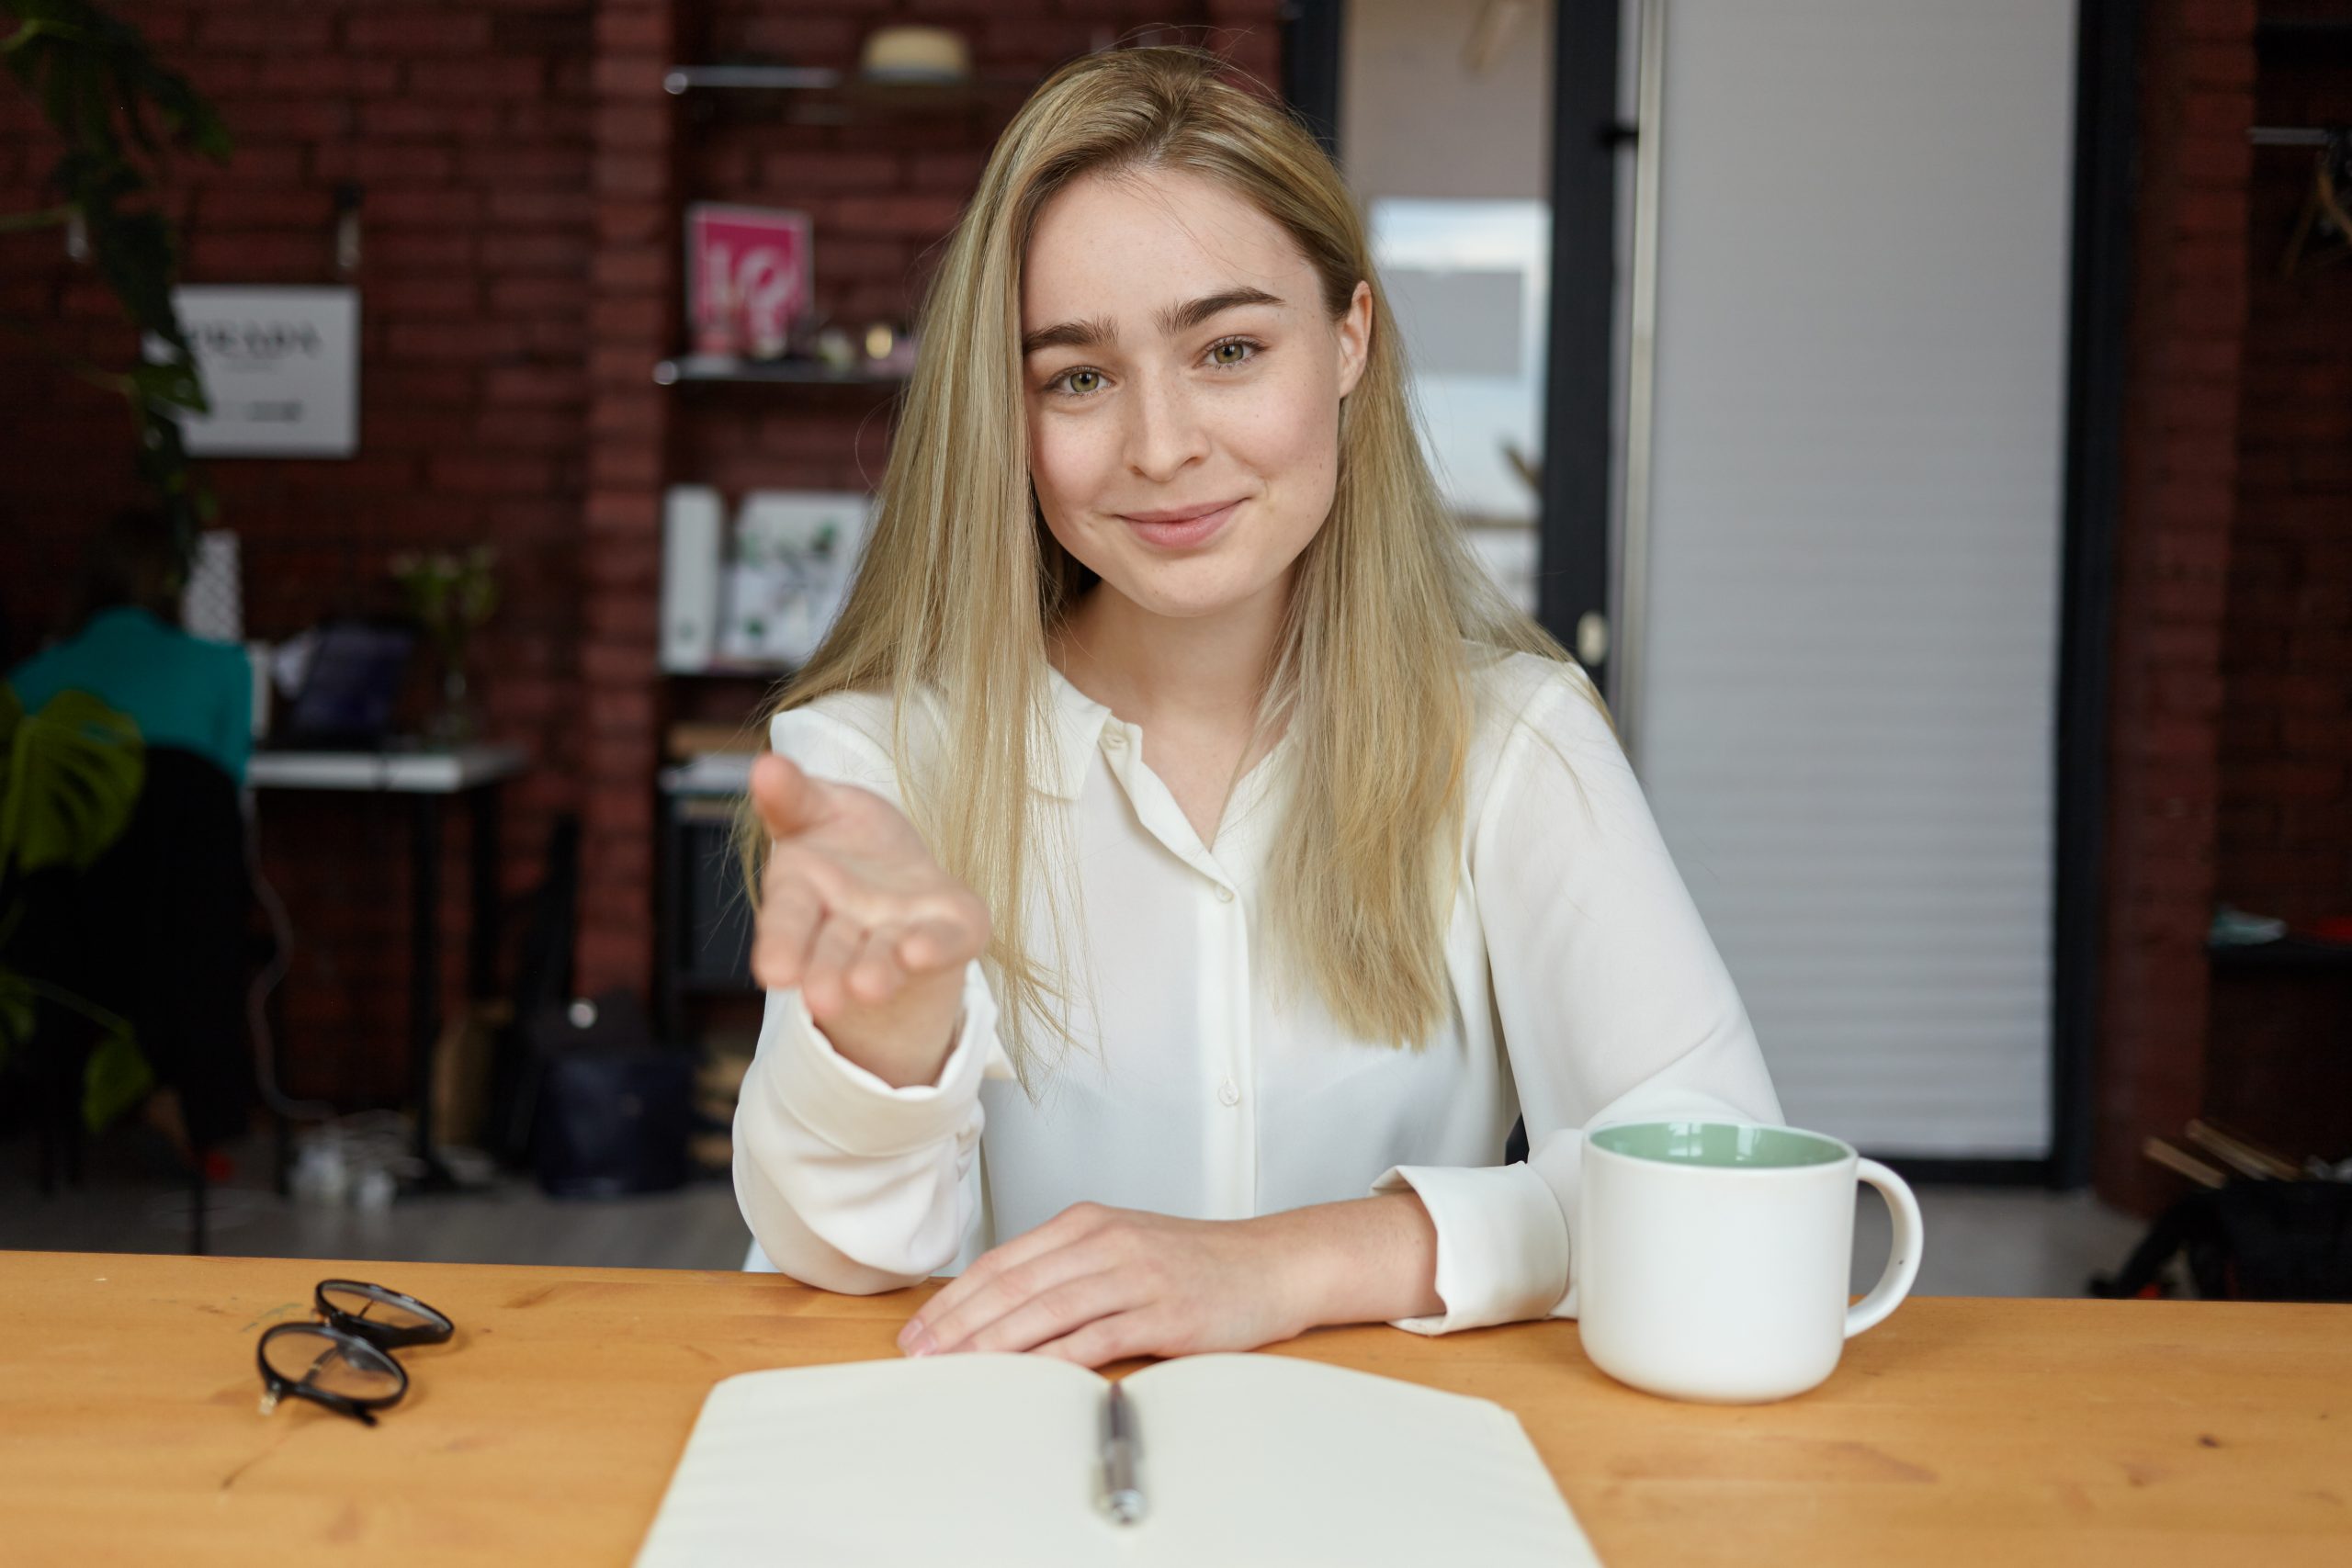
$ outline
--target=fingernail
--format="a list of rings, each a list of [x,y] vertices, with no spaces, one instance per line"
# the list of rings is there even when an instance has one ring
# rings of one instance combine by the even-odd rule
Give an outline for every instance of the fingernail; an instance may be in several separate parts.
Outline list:
[[[899,1347],[904,1354],[910,1357],[922,1357],[934,1353],[936,1346],[929,1331],[919,1324],[910,1324],[899,1337]]]

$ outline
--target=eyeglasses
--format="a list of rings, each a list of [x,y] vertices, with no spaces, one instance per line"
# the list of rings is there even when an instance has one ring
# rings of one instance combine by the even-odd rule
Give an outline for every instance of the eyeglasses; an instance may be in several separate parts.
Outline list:
[[[372,1427],[376,1412],[396,1404],[408,1392],[408,1374],[390,1352],[406,1347],[443,1343],[455,1334],[451,1318],[413,1297],[373,1283],[329,1279],[317,1285],[313,1303],[322,1321],[278,1325],[264,1331],[255,1352],[264,1387],[259,1412],[269,1416],[285,1395],[298,1395]]]

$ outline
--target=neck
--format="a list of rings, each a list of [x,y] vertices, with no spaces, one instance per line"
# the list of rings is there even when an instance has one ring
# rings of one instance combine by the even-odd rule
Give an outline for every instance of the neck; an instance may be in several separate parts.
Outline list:
[[[1288,577],[1251,600],[1209,615],[1175,617],[1155,614],[1102,582],[1069,615],[1055,650],[1055,660],[1072,684],[1124,718],[1150,728],[1173,722],[1185,728],[1251,728],[1278,650],[1290,583]]]

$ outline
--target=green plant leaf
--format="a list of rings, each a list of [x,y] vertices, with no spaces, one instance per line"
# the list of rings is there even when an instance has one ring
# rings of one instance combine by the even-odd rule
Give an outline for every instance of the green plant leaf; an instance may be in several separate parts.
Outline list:
[[[93,1134],[102,1130],[144,1098],[155,1086],[154,1075],[128,1023],[108,1031],[86,1063],[84,1081],[83,1111],[84,1123]]]
[[[49,178],[56,200],[36,213],[0,219],[0,227],[28,228],[79,215],[96,270],[138,332],[171,344],[179,371],[100,379],[128,398],[140,437],[138,468],[175,518],[211,520],[217,510],[211,494],[195,479],[170,411],[207,412],[209,408],[171,298],[179,263],[173,227],[153,204],[153,180],[175,149],[225,164],[232,150],[226,125],[185,75],[164,65],[140,32],[89,0],[0,0],[0,63],[40,107],[65,150]]]
[[[6,794],[0,797],[0,866],[28,872],[58,863],[85,869],[127,827],[144,779],[144,747],[135,722],[86,692],[67,689],[15,725]]]
[[[0,964],[0,1063],[5,1063],[10,1051],[22,1045],[31,1039],[37,1017],[37,993],[27,977],[4,964]]]

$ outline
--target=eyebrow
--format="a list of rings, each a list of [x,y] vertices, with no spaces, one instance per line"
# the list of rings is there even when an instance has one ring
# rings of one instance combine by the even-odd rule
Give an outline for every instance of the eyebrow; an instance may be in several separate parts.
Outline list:
[[[1163,335],[1172,336],[1197,326],[1226,310],[1248,305],[1284,306],[1285,300],[1253,287],[1237,287],[1162,310],[1156,317]],[[1116,342],[1116,327],[1105,317],[1086,321],[1066,321],[1025,334],[1021,344],[1023,358],[1048,347],[1087,348]]]

